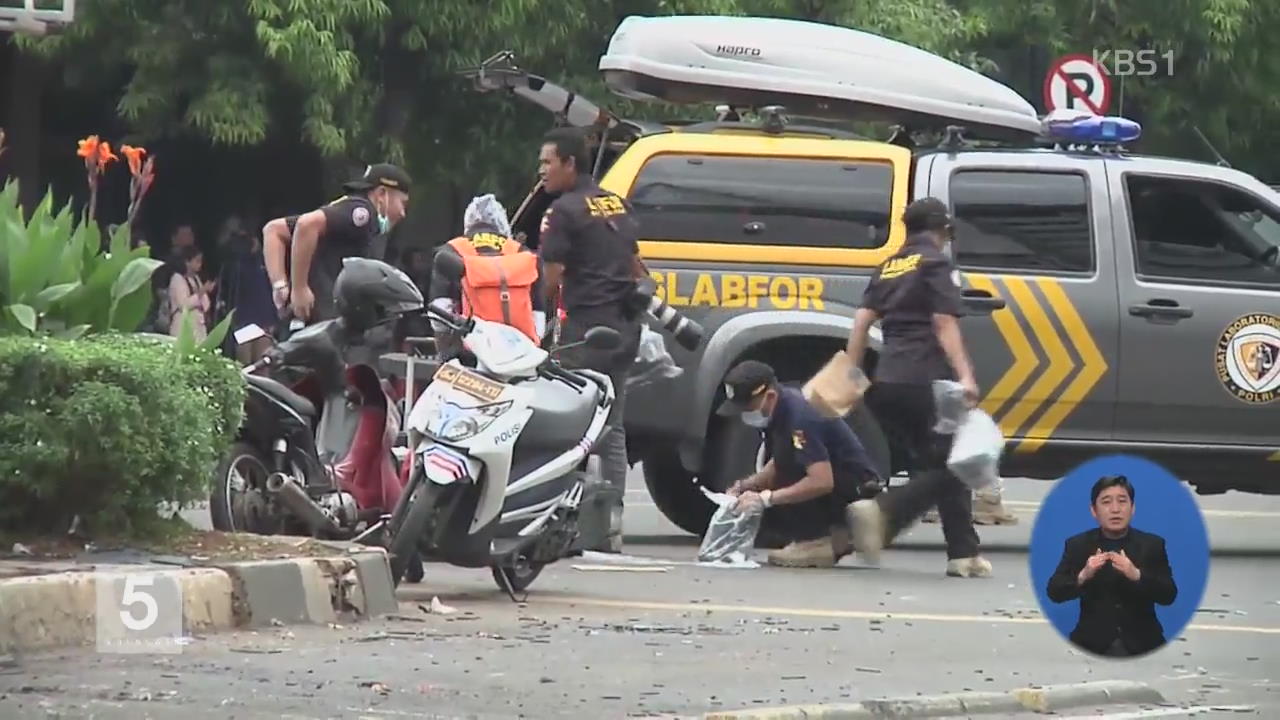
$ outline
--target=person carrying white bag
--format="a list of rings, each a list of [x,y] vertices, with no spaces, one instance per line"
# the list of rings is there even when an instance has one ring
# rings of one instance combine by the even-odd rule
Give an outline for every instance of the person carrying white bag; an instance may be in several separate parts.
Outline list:
[[[892,488],[873,499],[852,503],[847,512],[855,551],[868,562],[878,563],[880,550],[935,505],[939,508],[947,551],[946,575],[956,577],[990,577],[992,565],[980,555],[980,542],[972,522],[972,491],[947,468],[955,438],[935,431],[938,416],[932,384],[934,380],[955,380],[967,407],[974,407],[980,394],[957,320],[964,314],[959,289],[960,277],[949,254],[953,229],[947,205],[934,197],[911,202],[902,215],[908,236],[902,248],[876,270],[857,310],[846,351],[855,366],[861,365],[872,324],[880,320],[884,342],[865,401],[891,440],[909,453],[912,473],[907,485]]]

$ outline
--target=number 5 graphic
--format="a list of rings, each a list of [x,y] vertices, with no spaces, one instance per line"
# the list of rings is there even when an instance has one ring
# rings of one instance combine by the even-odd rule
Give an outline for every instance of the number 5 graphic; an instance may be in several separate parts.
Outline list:
[[[129,574],[125,580],[125,586],[122,598],[122,605],[127,608],[141,603],[145,609],[145,613],[141,619],[134,616],[133,612],[123,608],[119,612],[122,623],[132,631],[141,631],[149,628],[157,621],[159,614],[159,608],[155,598],[150,592],[139,590],[139,586],[144,587],[153,587],[155,579],[152,575]]]

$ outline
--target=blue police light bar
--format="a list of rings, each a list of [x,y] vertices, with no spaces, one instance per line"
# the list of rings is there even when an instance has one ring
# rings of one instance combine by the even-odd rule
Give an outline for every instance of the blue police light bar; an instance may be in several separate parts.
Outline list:
[[[1133,142],[1140,138],[1142,129],[1140,123],[1118,116],[1088,116],[1064,121],[1049,121],[1045,123],[1047,137],[1057,142],[1072,144],[1112,145]]]

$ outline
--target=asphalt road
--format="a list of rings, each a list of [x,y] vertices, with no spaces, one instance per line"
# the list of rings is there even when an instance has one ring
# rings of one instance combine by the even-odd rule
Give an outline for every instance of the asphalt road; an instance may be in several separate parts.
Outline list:
[[[1222,495],[1196,496],[1208,530],[1211,545],[1215,554],[1260,553],[1280,553],[1280,496],[1267,496],[1230,492]],[[1011,526],[979,527],[979,534],[988,552],[1008,550],[1025,551],[1040,504],[1054,484],[1049,481],[1014,478],[1004,480],[1005,507],[1019,517],[1019,523]],[[628,491],[626,499],[625,530],[634,542],[663,544],[675,541],[695,544],[699,541],[668,522],[653,505],[638,469],[633,469],[628,481]],[[941,527],[936,524],[920,524],[894,543],[904,549],[942,547]],[[1134,525],[1141,528],[1143,508],[1140,499],[1135,508]]]
[[[1197,496],[1215,554],[1256,553],[1280,553],[1280,496],[1264,496],[1231,492],[1222,495]],[[1014,478],[1004,480],[1006,507],[1020,518],[1018,525],[980,528],[980,535],[989,552],[1008,550],[1025,551],[1040,504],[1052,486],[1053,482]],[[637,465],[629,474],[624,525],[628,542],[644,546],[670,544],[697,544],[698,540],[667,521],[653,504],[645,487],[640,469]],[[902,549],[941,547],[943,537],[938,524],[920,524],[895,542]],[[183,517],[197,527],[209,529],[208,509],[202,507],[182,512]],[[1134,522],[1140,527],[1143,508],[1139,504]]]
[[[1028,583],[1025,543],[1035,503],[1049,484],[1013,480],[1006,486],[1010,506],[1024,515],[1022,525],[981,529],[985,542],[1008,548],[992,556],[997,577],[981,581],[945,578],[941,551],[927,547],[941,538],[937,526],[921,526],[876,569],[863,568],[851,557],[832,570],[724,569],[692,565],[693,539],[674,535],[640,491],[629,495],[627,557],[567,560],[543,572],[524,605],[516,605],[496,588],[488,573],[430,565],[426,582],[401,589],[402,616],[343,628],[295,627],[199,638],[175,656],[98,655],[82,651],[24,658],[19,668],[0,675],[0,717],[197,718],[605,717],[689,715],[706,711],[787,703],[833,702],[1110,679],[1145,681],[1161,691],[1174,708],[1110,708],[1101,716],[1086,708],[1064,713],[1069,717],[1145,718],[1198,715],[1280,717],[1280,557],[1215,557],[1202,611],[1184,635],[1147,658],[1129,661],[1099,660],[1074,651],[1041,617]],[[1230,495],[1202,499],[1215,549],[1280,549],[1280,499]],[[458,611],[444,616],[423,612],[434,596]]]

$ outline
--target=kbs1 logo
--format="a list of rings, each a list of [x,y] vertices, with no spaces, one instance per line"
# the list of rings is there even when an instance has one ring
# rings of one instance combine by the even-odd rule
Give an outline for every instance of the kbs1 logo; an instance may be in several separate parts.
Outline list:
[[[1173,77],[1174,71],[1174,50],[1169,50],[1162,53],[1150,48],[1137,50],[1125,49],[1094,49],[1092,58],[1095,65],[1111,77],[1135,76],[1140,77],[1163,76]]]

